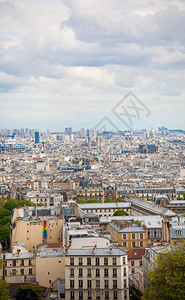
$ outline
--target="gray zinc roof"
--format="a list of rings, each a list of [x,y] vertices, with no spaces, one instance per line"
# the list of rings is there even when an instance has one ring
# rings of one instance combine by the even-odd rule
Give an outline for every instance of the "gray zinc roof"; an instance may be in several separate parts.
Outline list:
[[[66,250],[65,255],[68,256],[120,256],[127,255],[127,253],[123,250],[119,248],[112,248],[112,253],[110,252],[110,248],[96,248],[95,251],[95,253],[93,253],[93,249],[72,249]]]

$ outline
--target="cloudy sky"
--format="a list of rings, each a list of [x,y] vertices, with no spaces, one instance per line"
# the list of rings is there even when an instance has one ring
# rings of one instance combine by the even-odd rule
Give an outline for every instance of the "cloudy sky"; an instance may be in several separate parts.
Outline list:
[[[138,119],[136,114],[132,119],[132,128],[157,128],[162,125],[172,128],[185,128],[185,11],[185,0],[55,0],[0,0],[0,128],[19,128],[23,127],[58,130],[63,130],[66,126],[71,126],[75,129],[86,128],[92,128],[106,116],[120,129],[127,129],[125,124],[113,114],[112,110],[131,90],[140,100],[140,108],[142,104],[151,112],[147,115],[143,110]]]

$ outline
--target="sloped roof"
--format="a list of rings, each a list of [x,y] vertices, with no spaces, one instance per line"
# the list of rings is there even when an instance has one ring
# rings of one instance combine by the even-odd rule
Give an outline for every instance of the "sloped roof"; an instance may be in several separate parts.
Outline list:
[[[142,255],[146,254],[145,253],[145,248],[135,248],[131,249],[128,253],[128,260],[138,259],[142,259]]]

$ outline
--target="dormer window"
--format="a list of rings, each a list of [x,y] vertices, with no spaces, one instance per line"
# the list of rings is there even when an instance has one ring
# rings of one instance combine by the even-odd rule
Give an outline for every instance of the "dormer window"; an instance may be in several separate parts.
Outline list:
[[[182,234],[182,230],[176,230],[178,236],[181,236]]]

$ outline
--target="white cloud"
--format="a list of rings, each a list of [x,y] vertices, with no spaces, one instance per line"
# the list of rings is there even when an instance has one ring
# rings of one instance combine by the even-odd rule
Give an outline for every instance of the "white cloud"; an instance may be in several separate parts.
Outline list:
[[[16,122],[20,125],[20,115],[25,127],[29,116],[33,117],[29,124],[37,122],[43,128],[52,127],[52,121],[55,125],[67,122],[77,126],[88,127],[102,116],[115,105],[115,101],[119,101],[130,89],[145,99],[155,115],[154,95],[164,107],[173,110],[173,104],[178,111],[175,101],[179,101],[179,115],[183,127],[184,121],[182,114],[184,84],[185,22],[185,2],[178,0],[170,0],[158,1],[142,0],[138,2],[134,0],[55,0],[51,1],[47,0],[19,0],[15,1],[0,1],[0,84],[1,122],[7,126],[16,127]],[[158,111],[159,121],[163,117],[170,122],[168,117]],[[46,125],[49,119],[51,124]],[[174,101],[167,100],[172,97]]]

